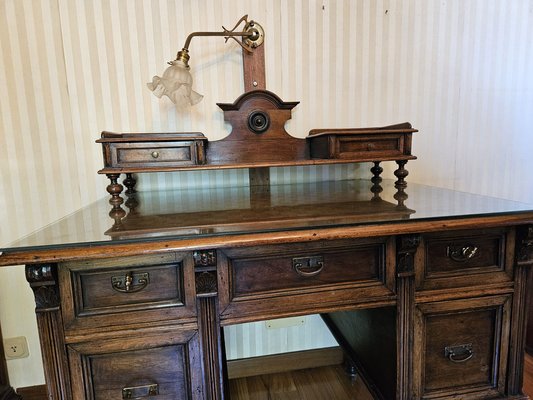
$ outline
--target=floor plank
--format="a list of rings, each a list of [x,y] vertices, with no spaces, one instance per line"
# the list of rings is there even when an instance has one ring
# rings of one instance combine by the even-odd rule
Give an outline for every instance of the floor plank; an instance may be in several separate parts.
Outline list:
[[[345,400],[372,400],[372,397],[360,379],[351,380],[340,365],[293,371],[287,373],[273,374],[234,379],[230,380],[230,390],[232,400],[322,400],[326,399]]]

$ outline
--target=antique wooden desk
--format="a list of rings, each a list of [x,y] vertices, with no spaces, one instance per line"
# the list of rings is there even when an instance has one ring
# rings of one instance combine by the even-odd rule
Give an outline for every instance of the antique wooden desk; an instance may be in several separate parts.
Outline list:
[[[52,399],[117,399],[153,397],[157,399],[227,399],[221,326],[300,314],[321,313],[348,356],[357,366],[376,399],[524,399],[521,391],[525,329],[527,276],[533,253],[533,213],[531,206],[409,183],[398,204],[398,192],[393,182],[383,181],[381,185],[363,180],[271,186],[268,190],[237,188],[138,193],[127,196],[122,215],[104,199],[2,250],[0,265],[26,265],[27,278],[34,292],[47,383]]]

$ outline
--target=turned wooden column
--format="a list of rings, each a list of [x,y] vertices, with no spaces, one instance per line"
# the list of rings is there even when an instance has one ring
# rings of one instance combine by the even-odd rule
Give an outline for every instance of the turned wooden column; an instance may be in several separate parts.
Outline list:
[[[508,368],[508,395],[520,395],[522,392],[524,361],[528,308],[527,289],[531,287],[531,267],[533,264],[533,225],[519,227],[517,230],[516,243],[516,258],[514,276],[515,288],[513,298],[513,303],[511,319],[510,340],[510,350]]]
[[[216,268],[217,262],[216,251],[212,250],[196,251],[193,254],[195,266],[195,273],[198,319],[200,343],[203,355],[204,383],[206,396],[206,400],[220,400],[224,399],[224,372],[225,364],[218,308],[217,303],[218,290],[217,285],[217,273]]]
[[[421,239],[419,235],[407,235],[398,237],[397,242],[397,261],[396,266],[397,288],[397,393],[397,400],[407,400],[411,399],[413,383],[413,345],[414,323],[415,273],[414,265],[415,255]]]
[[[56,264],[26,265],[26,278],[34,293],[36,305],[36,315],[43,361],[44,372],[49,400],[72,400],[70,378],[67,355],[63,334],[63,324],[60,307],[60,300]]]

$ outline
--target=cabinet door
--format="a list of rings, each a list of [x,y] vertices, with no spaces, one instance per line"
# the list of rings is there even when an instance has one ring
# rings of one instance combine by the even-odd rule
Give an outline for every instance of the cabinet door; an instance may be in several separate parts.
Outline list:
[[[505,393],[507,356],[508,352],[509,318],[511,295],[420,304],[416,308],[415,319],[414,368],[415,372],[414,381],[415,399],[459,398],[480,399],[497,397]]]
[[[159,400],[200,400],[204,398],[201,356],[197,331],[173,331],[155,334],[135,333],[133,337],[122,337],[68,345],[69,358],[73,391],[73,398],[92,400],[113,400],[155,398]]]

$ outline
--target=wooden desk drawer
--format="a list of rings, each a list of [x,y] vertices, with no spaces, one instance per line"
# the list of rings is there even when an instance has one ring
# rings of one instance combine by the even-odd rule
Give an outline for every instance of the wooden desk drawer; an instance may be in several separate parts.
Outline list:
[[[508,349],[509,319],[511,296],[497,296],[477,299],[424,304],[417,306],[416,316],[414,352],[415,371],[420,371],[420,376],[415,376],[416,399],[440,398],[454,395],[458,398],[467,394],[471,399],[488,398],[504,392]]]
[[[381,278],[384,270],[385,252],[384,242],[375,242],[353,243],[342,245],[337,244],[319,245],[314,244],[267,247],[250,251],[245,249],[229,253],[232,276],[232,291],[234,297],[304,288],[312,286],[334,284],[345,282],[377,280]]]
[[[185,399],[190,400],[204,400],[201,378],[201,356],[197,331],[185,332],[169,332],[165,335],[141,335],[135,338],[126,338],[111,340],[104,340],[68,346],[74,399],[114,400],[148,398],[167,400]]]
[[[175,253],[158,256],[136,257],[69,263],[62,264],[59,269],[60,277],[65,294],[62,298],[65,325],[69,328],[111,325],[122,325],[153,320],[191,317],[195,316],[194,292],[190,285],[194,280],[191,256],[185,253]]]
[[[233,323],[251,318],[259,318],[278,317],[286,313],[319,312],[342,305],[351,305],[374,301],[379,301],[387,304],[395,301],[394,284],[394,260],[392,242],[390,238],[375,238],[360,240],[346,240],[226,249],[220,252],[220,286],[229,288],[219,293],[223,318]]]
[[[488,230],[467,230],[425,235],[421,248],[423,253],[421,262],[418,266],[417,281],[417,288],[422,289],[444,288],[487,284],[501,282],[512,282],[512,272],[514,252],[514,231],[505,229],[492,229]]]

